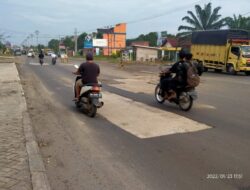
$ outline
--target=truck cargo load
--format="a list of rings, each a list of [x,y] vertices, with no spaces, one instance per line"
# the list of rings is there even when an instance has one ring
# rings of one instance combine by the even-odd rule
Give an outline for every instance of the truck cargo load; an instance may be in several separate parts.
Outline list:
[[[203,64],[205,69],[213,69],[218,72],[225,71],[230,73],[235,74],[242,71],[249,75],[250,73],[250,36],[249,31],[243,30],[238,30],[230,29],[228,30],[217,30],[197,31],[193,32],[191,41],[192,43],[191,47],[191,51],[193,54],[193,58],[197,61]]]

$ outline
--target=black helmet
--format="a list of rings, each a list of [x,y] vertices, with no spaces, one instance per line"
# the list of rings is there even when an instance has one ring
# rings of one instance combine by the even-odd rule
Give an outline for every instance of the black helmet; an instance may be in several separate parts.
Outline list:
[[[186,53],[183,49],[181,50],[180,50],[179,54],[179,58],[182,59],[184,59],[186,55]]]
[[[182,48],[179,53],[179,58],[183,59],[187,56],[186,55],[190,54],[190,51],[186,48]]]
[[[188,60],[191,60],[193,56],[193,54],[189,52],[185,54],[187,55],[184,57]]]
[[[93,59],[93,54],[89,52],[86,54],[86,60],[88,61],[92,61]]]

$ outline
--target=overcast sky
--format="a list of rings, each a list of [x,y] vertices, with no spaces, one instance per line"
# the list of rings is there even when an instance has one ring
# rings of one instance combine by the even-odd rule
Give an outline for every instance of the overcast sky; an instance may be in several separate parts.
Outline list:
[[[37,30],[39,31],[39,42],[44,43],[48,42],[52,38],[57,38],[67,35],[73,34],[76,27],[79,32],[91,32],[96,30],[94,29],[117,24],[115,23],[127,22],[127,38],[132,38],[136,37],[140,34],[145,34],[152,31],[158,32],[165,30],[172,34],[176,34],[179,25],[187,25],[181,19],[186,16],[188,10],[194,11],[194,5],[198,4],[202,6],[210,2],[212,3],[212,8],[219,6],[223,7],[219,12],[223,17],[241,14],[246,14],[243,16],[250,16],[250,0],[244,0],[184,0],[122,0],[74,0],[0,0],[0,34],[4,33],[12,43],[20,44],[27,36]]]

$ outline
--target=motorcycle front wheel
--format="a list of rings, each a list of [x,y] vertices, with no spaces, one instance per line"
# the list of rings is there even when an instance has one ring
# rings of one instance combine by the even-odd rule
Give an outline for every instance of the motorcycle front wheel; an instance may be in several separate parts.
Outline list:
[[[193,102],[193,101],[192,97],[185,92],[183,92],[179,97],[179,101],[178,99],[180,109],[184,111],[188,111],[192,108]]]
[[[155,98],[158,103],[162,103],[166,100],[161,96],[161,91],[160,84],[158,84],[155,89]]]

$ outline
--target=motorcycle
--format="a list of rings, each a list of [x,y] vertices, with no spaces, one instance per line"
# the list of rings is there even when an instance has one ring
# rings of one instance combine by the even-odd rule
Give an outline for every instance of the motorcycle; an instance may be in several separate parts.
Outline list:
[[[41,66],[42,66],[44,62],[43,58],[39,58],[39,62]]]
[[[95,117],[95,116],[97,112],[97,108],[101,108],[104,104],[104,102],[99,100],[102,98],[101,89],[102,85],[100,83],[94,84],[87,84],[81,88],[80,97],[79,101],[76,101],[75,104],[77,108],[81,109],[90,117]],[[80,75],[77,75],[73,86],[73,91],[76,98],[76,82],[78,79],[82,79]],[[76,69],[77,68],[78,70],[78,65],[74,65]]]
[[[162,104],[166,100],[167,100],[171,103],[174,103],[179,106],[181,110],[185,111],[189,111],[192,107],[194,99],[195,101],[198,97],[197,92],[196,93],[195,88],[192,88],[187,86],[185,87],[177,86],[176,91],[175,89],[176,94],[176,98],[173,98],[169,100],[167,99],[168,93],[163,91],[161,88],[160,82],[156,85],[155,92],[155,98],[157,102]],[[160,81],[161,81],[166,78],[173,78],[173,75],[171,74],[164,75],[160,74]]]
[[[51,55],[52,59],[51,62],[52,60],[52,65],[55,65],[57,60],[57,56],[54,54]]]
[[[56,63],[57,58],[55,57],[53,57],[52,60],[52,65],[55,65]]]

